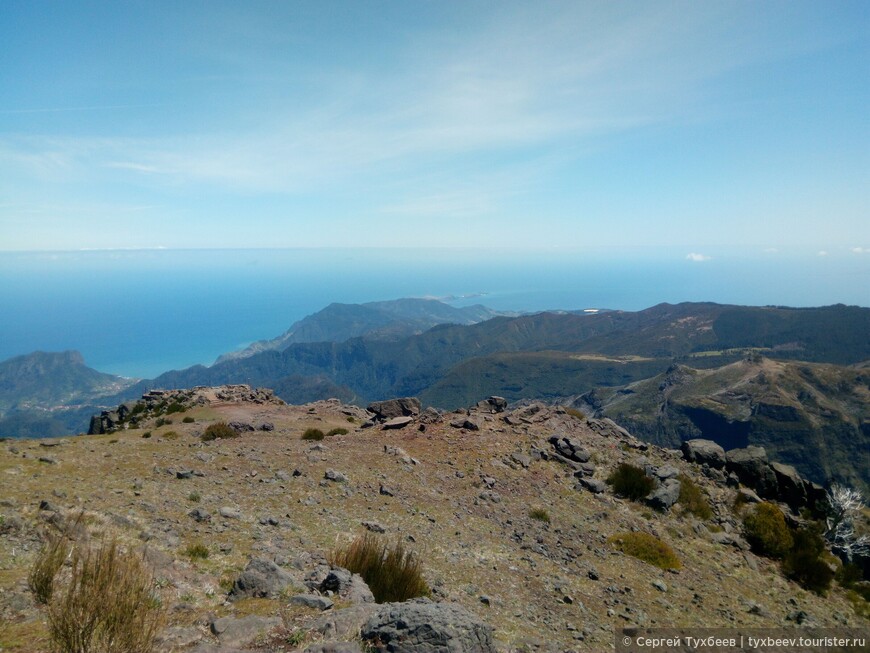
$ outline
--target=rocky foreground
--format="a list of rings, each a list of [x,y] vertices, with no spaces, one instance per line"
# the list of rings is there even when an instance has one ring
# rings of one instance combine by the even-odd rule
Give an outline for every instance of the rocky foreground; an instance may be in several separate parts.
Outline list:
[[[822,491],[754,449],[726,453],[708,443],[695,443],[684,452],[646,445],[609,420],[595,420],[537,403],[510,410],[495,397],[465,411],[443,414],[408,400],[381,402],[368,411],[331,401],[289,407],[265,392],[238,386],[157,393],[96,419],[96,429],[115,432],[56,440],[5,442],[0,450],[0,650],[33,652],[50,650],[45,617],[28,590],[26,576],[46,530],[68,524],[82,514],[91,538],[107,532],[131,547],[145,547],[169,619],[158,640],[158,651],[353,651],[403,640],[413,651],[612,651],[615,633],[626,626],[783,627],[865,627],[867,622],[837,587],[823,598],[786,579],[776,563],[753,554],[741,534],[740,506],[766,498],[780,502],[794,521],[813,508]],[[362,579],[327,563],[329,552],[365,531],[403,542],[421,558],[431,597],[377,606]],[[681,569],[665,571],[615,550],[609,537],[639,530],[656,536],[676,550]],[[604,480],[623,461],[645,468],[658,486],[646,502],[633,502],[614,496]],[[678,503],[680,475],[689,476],[708,496],[712,518],[696,518]],[[210,423],[227,422],[240,437],[203,442],[201,436]],[[309,428],[339,432],[318,442],[300,438]]]

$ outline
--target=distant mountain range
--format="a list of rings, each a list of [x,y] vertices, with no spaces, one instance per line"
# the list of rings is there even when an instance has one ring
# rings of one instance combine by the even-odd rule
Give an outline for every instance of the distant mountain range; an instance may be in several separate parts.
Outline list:
[[[866,407],[867,363],[870,359],[870,309],[840,305],[817,308],[750,307],[704,303],[662,304],[642,311],[552,312],[514,316],[497,315],[482,306],[459,310],[434,300],[401,300],[360,305],[335,304],[297,323],[279,337],[221,357],[215,364],[168,372],[100,396],[100,403],[112,406],[152,389],[240,383],[273,388],[286,402],[300,403],[330,396],[360,403],[397,396],[419,396],[423,403],[452,410],[494,393],[510,400],[539,399],[584,405],[588,410],[629,422],[636,432],[664,444],[675,445],[687,437],[733,438],[740,430],[742,441],[765,445],[816,481],[837,476],[870,484],[870,467],[857,452],[870,450]],[[701,408],[730,393],[746,397],[732,401],[735,411],[749,411],[751,416],[738,419],[725,409],[719,419]],[[837,452],[825,465],[800,452],[808,441],[819,452],[820,432]],[[760,366],[753,392],[734,388],[736,371],[749,365]],[[686,379],[676,391],[654,390],[678,377]],[[814,400],[819,408],[805,406]]]

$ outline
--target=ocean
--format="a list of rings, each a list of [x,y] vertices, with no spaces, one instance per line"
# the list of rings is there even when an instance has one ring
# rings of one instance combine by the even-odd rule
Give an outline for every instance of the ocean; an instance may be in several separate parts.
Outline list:
[[[682,251],[661,249],[525,250],[455,249],[135,250],[0,253],[0,360],[35,351],[79,350],[90,367],[122,376],[148,378],[167,370],[212,363],[220,354],[281,334],[295,321],[334,302],[354,303],[410,297],[435,297],[458,306],[479,303],[498,310],[529,311],[594,308],[638,310],[663,302],[708,301],[753,305],[817,306],[840,303],[870,306],[870,255],[845,252],[838,255],[714,252],[708,260],[693,261]]]

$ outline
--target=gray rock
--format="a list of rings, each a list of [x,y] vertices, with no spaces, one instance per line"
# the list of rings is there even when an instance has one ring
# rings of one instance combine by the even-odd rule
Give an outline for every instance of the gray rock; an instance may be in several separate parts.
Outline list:
[[[211,514],[200,508],[196,508],[187,514],[196,521],[200,523],[207,522],[211,520]]]
[[[658,579],[657,579],[652,582],[652,586],[662,592],[667,592],[667,585],[662,581]]]
[[[396,430],[401,429],[412,423],[414,418],[409,416],[402,416],[389,419],[383,424],[382,429],[385,430]]]
[[[276,598],[283,591],[288,588],[298,588],[298,584],[293,576],[270,560],[262,559],[251,559],[246,568],[235,582],[229,596],[231,600],[248,597],[255,598]]]
[[[194,474],[193,470],[187,470],[183,471],[176,471],[176,478],[180,480],[189,479],[193,478]]]
[[[793,509],[797,509],[807,504],[807,495],[805,482],[795,468],[789,465],[774,462],[769,465],[776,477],[779,494],[779,499],[785,502]]]
[[[668,510],[678,501],[681,487],[681,484],[679,480],[671,478],[665,481],[660,487],[655,490],[646,498],[646,502],[654,509],[664,511]]]
[[[582,443],[571,437],[565,436],[553,435],[548,440],[558,454],[578,463],[584,463],[588,462],[591,456],[590,452],[583,447]]]
[[[270,422],[264,422],[259,425],[258,430],[266,432],[269,432],[274,431],[274,424]]]
[[[363,527],[372,532],[381,534],[386,532],[385,527],[379,523],[374,521],[363,521],[362,523]]]
[[[242,515],[240,511],[228,506],[224,506],[219,509],[220,516],[226,519],[240,519]]]
[[[323,477],[327,480],[339,483],[347,482],[347,477],[342,473],[331,469],[327,469]]]
[[[476,422],[470,419],[466,418],[460,418],[450,422],[450,426],[454,428],[467,430],[472,431],[480,431],[480,426]]]
[[[379,487],[379,494],[383,496],[387,496],[391,497],[395,496],[394,490],[388,486],[381,484]]]
[[[515,463],[526,469],[529,467],[532,461],[531,457],[527,454],[519,452],[515,452],[510,455],[510,459]]]
[[[333,601],[326,597],[315,594],[299,594],[294,596],[290,599],[290,603],[294,605],[300,605],[306,607],[323,611],[330,609],[334,605]]]
[[[679,470],[672,466],[668,465],[664,465],[655,469],[655,476],[662,481],[675,478],[679,475]]]
[[[686,460],[700,464],[706,464],[715,469],[721,469],[725,467],[726,463],[726,455],[724,449],[714,441],[705,439],[692,439],[682,443],[681,449]]]
[[[601,494],[605,492],[607,488],[606,483],[600,480],[588,478],[579,478],[578,485],[581,487],[596,494]]]
[[[768,464],[767,454],[763,447],[750,446],[745,448],[731,450],[726,453],[726,469],[736,474],[741,483],[756,490],[764,498],[777,498],[778,490],[777,478],[773,470]]]
[[[250,643],[259,636],[282,624],[280,617],[265,617],[254,615],[249,615],[241,618],[225,617],[212,620],[210,626],[211,632],[219,638],[222,647],[238,647]]]
[[[371,403],[367,408],[369,412],[374,413],[377,420],[384,421],[397,417],[419,415],[421,408],[420,401],[416,398],[410,397],[393,399]]]
[[[238,433],[251,432],[255,430],[254,426],[249,423],[237,421],[228,421],[228,426]]]
[[[589,477],[595,474],[596,467],[592,462],[587,462],[578,464],[578,469],[573,473],[574,477],[578,478]]]
[[[304,653],[363,653],[357,642],[320,642],[310,645],[304,649]]]
[[[52,456],[39,456],[38,461],[43,463],[55,465],[59,463],[58,462],[56,458]]]
[[[372,602],[354,605],[350,607],[337,610],[331,610],[322,614],[313,622],[311,629],[327,638],[342,639],[356,639],[363,625],[380,607]]]
[[[385,604],[362,626],[361,639],[375,650],[385,653],[496,653],[492,637],[492,628],[459,605],[446,603],[434,603],[426,599],[416,599],[406,602]]]
[[[478,409],[492,413],[502,413],[507,407],[507,401],[505,398],[497,396],[490,396],[490,397],[477,403],[477,407]]]

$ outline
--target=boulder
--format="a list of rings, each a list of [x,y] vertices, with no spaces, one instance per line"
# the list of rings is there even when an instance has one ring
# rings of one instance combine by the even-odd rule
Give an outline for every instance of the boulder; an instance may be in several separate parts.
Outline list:
[[[354,603],[375,603],[374,596],[362,577],[357,574],[352,574],[349,570],[339,567],[332,567],[326,577],[318,587],[322,593],[331,592]]]
[[[384,421],[397,417],[408,416],[415,416],[419,414],[421,410],[421,405],[419,399],[412,397],[393,399],[371,403],[367,408],[369,412],[374,413],[377,420]]]
[[[361,639],[374,650],[383,653],[495,653],[496,649],[493,643],[492,628],[462,607],[457,604],[445,603],[435,603],[427,599],[415,599],[406,602],[384,604],[363,626],[360,633]]]
[[[726,463],[726,455],[724,449],[714,441],[705,439],[692,439],[683,442],[681,448],[684,457],[687,461],[702,464],[706,464],[715,469],[721,469],[725,467]]]
[[[450,422],[450,426],[454,428],[470,430],[471,431],[479,431],[480,427],[477,423],[467,418],[460,418]]]
[[[251,559],[246,568],[234,583],[229,595],[230,601],[242,598],[277,598],[282,591],[289,587],[298,587],[296,580],[293,576],[270,560],[262,559]]]
[[[557,453],[570,460],[580,463],[587,463],[591,457],[590,452],[576,439],[566,436],[553,435],[548,440],[553,446]]]
[[[671,478],[664,481],[661,486],[652,492],[646,499],[647,504],[657,510],[663,511],[667,511],[678,501],[681,488],[681,484],[679,480]]]
[[[213,619],[210,624],[210,631],[219,638],[222,647],[238,647],[250,643],[259,636],[282,624],[280,617],[266,617],[255,615],[249,615],[241,618],[225,617]]]
[[[339,639],[356,639],[362,627],[373,614],[381,607],[374,603],[363,603],[341,609],[324,612],[312,623],[311,630],[320,634],[326,638]]]
[[[293,596],[290,600],[291,605],[298,605],[322,611],[332,608],[334,604],[333,601],[326,597],[316,594],[300,594]]]
[[[477,408],[480,410],[492,413],[500,413],[505,411],[507,407],[507,401],[505,398],[497,396],[491,396],[477,403]]]
[[[797,510],[801,507],[807,505],[807,494],[804,480],[799,474],[795,468],[789,465],[774,462],[769,465],[776,477],[780,500],[788,504],[793,510]]]
[[[726,467],[729,472],[735,473],[741,483],[756,490],[764,498],[773,499],[777,498],[778,488],[776,475],[769,465],[766,451],[763,447],[755,446],[749,446],[744,448],[730,450],[726,454]]]
[[[579,478],[578,486],[586,489],[596,494],[601,494],[605,492],[607,488],[606,483],[600,480],[588,478]]]
[[[362,653],[359,643],[346,641],[342,642],[334,642],[319,642],[310,645],[305,649],[303,653]]]
[[[382,429],[384,430],[401,429],[413,422],[413,418],[409,416],[404,416],[400,417],[395,417],[386,421],[383,425]]]

